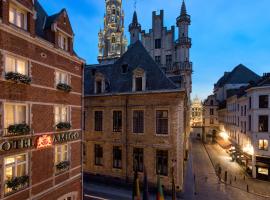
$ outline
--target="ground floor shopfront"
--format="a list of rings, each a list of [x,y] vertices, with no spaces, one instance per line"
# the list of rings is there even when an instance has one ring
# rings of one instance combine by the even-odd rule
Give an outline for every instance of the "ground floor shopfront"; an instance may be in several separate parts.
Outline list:
[[[254,170],[255,172],[253,173],[257,176],[255,177],[262,180],[270,181],[270,159],[269,157],[265,157],[257,156],[254,158],[256,159]]]
[[[7,200],[24,200],[28,199],[41,200],[77,200],[81,199],[82,189],[82,178],[81,155],[81,130],[75,130],[71,131],[58,131],[54,133],[39,134],[13,135],[8,136],[4,135],[0,138],[0,170],[1,174],[0,195],[0,199]]]

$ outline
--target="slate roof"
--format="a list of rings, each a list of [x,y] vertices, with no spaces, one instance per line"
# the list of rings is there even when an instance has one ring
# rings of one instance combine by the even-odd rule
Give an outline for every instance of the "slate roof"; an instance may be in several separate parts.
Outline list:
[[[165,74],[148,53],[140,41],[138,41],[130,46],[126,53],[121,57],[113,64],[101,65],[89,65],[85,67],[85,78],[84,83],[85,95],[94,95],[94,89],[95,73],[101,73],[105,76],[106,93],[128,93],[132,92],[132,87],[133,71],[137,68],[143,69],[146,75],[146,91],[175,90],[181,87],[177,85],[170,79]],[[128,65],[128,69],[127,73],[122,73],[122,65]]]
[[[241,64],[237,66],[230,72],[225,72],[224,76],[221,77],[215,85],[217,87],[222,87],[226,84],[246,84],[250,82],[251,81],[257,82],[260,78],[261,77],[249,69],[245,66]]]

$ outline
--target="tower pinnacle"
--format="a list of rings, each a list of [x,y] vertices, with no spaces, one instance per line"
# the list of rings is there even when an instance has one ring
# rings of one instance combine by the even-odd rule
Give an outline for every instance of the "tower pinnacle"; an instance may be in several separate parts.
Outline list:
[[[130,42],[131,46],[133,44],[140,39],[141,27],[141,26],[138,21],[137,14],[136,10],[135,12],[134,10],[132,22],[129,26],[130,38]]]
[[[181,8],[181,16],[188,14],[187,13],[185,2],[184,0],[183,0]]]

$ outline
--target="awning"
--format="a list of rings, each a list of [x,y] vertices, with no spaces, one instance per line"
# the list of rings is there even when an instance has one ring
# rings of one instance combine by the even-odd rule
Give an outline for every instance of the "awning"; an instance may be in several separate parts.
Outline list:
[[[231,146],[232,145],[230,141],[226,140],[225,140],[221,137],[218,136],[216,139],[216,141],[221,147],[225,149],[229,149]]]

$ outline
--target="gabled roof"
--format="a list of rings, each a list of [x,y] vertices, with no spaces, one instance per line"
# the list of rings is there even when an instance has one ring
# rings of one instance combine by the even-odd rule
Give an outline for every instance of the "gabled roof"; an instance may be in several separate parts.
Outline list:
[[[132,92],[132,86],[133,74],[134,70],[139,68],[144,70],[146,78],[146,92],[149,91],[173,90],[180,89],[171,79],[169,79],[148,53],[140,41],[138,41],[129,47],[127,52],[121,57],[113,64],[103,65],[91,65],[85,68],[85,95],[89,95],[94,94],[94,88],[95,74],[99,72],[104,75],[105,79],[107,93],[128,93]],[[127,73],[122,73],[122,66],[127,64],[128,68]]]
[[[221,87],[225,85],[226,84],[247,84],[252,81],[256,82],[259,80],[260,76],[255,73],[245,66],[241,64],[237,66],[230,72],[226,72],[223,77],[222,76],[216,84],[217,87]]]

